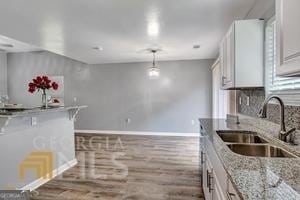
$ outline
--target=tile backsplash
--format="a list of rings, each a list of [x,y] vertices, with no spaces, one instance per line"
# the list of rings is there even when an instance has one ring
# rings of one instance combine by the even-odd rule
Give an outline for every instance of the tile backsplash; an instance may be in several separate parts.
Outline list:
[[[265,91],[262,89],[255,89],[251,90],[241,90],[237,91],[237,107],[238,113],[246,115],[253,117],[257,117],[257,115],[265,98]],[[300,129],[300,106],[292,106],[286,105],[285,108],[285,121],[287,126],[291,128],[296,127],[299,131]],[[267,119],[278,124],[280,123],[280,109],[279,105],[269,103],[268,108]],[[249,105],[247,105],[247,97],[249,97]],[[240,97],[241,99],[241,105],[240,102]]]

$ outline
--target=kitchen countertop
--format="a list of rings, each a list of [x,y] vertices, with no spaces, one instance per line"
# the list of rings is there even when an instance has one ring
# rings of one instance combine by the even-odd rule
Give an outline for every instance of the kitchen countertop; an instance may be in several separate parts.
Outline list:
[[[293,146],[281,141],[276,138],[279,129],[278,125],[264,120],[252,118],[252,119],[239,120],[242,122],[238,125],[233,123],[228,123],[223,119],[199,119],[200,123],[204,130],[202,131],[203,136],[208,137],[224,167],[231,179],[240,196],[246,200],[270,199],[274,200],[278,199],[293,200],[300,200],[300,158],[276,158],[256,157],[242,156],[231,151],[216,133],[217,130],[241,130],[257,132],[259,136],[263,137],[265,139],[271,144],[278,146],[300,157],[300,146]]]
[[[0,111],[0,118],[10,118],[15,117],[24,116],[32,114],[38,114],[50,112],[58,112],[70,110],[75,109],[80,109],[88,107],[86,106],[62,106],[58,107],[50,107],[47,109],[41,108],[41,107],[26,109],[18,111],[19,110],[9,111],[2,115]],[[1,111],[1,107],[0,109]]]

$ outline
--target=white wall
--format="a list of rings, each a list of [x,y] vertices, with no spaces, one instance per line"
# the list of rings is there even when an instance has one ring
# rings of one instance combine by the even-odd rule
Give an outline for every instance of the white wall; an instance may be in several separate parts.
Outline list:
[[[7,93],[7,60],[6,53],[0,51],[0,96],[2,95],[6,95]]]
[[[74,104],[74,96],[78,99],[75,104],[88,105],[88,108],[80,112],[76,125],[76,129],[109,130],[148,131],[169,132],[198,132],[198,124],[197,119],[200,117],[211,117],[211,70],[212,60],[177,61],[163,62],[159,62],[161,70],[161,77],[157,80],[150,80],[147,76],[147,69],[151,64],[147,63],[107,64],[99,65],[86,65],[55,54],[44,52],[46,53],[18,53],[8,54],[8,92],[12,101],[30,106],[35,106],[40,104],[40,98],[36,98],[27,92],[27,84],[33,77],[40,74],[57,75],[63,75],[65,79],[65,105]],[[129,117],[130,123],[125,122]]]

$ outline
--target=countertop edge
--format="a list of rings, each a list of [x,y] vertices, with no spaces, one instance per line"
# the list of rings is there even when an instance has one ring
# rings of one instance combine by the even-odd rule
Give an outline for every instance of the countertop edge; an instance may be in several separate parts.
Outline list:
[[[1,115],[0,113],[0,118],[9,118],[22,117],[27,115],[38,114],[51,113],[55,112],[59,112],[71,110],[76,109],[78,110],[89,107],[85,105],[81,105],[83,106],[65,106],[54,108],[43,109],[41,108],[35,108],[21,111],[15,112],[14,112],[11,114],[5,115]]]

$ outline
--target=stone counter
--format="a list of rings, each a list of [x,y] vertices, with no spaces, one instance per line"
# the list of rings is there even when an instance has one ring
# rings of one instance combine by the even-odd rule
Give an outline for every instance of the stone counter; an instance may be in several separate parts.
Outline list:
[[[203,129],[202,131],[203,137],[207,137],[211,142],[218,156],[239,194],[242,199],[251,200],[263,200],[267,199],[274,200],[278,199],[293,200],[300,200],[300,158],[277,158],[255,157],[244,156],[232,152],[217,134],[217,130],[236,130],[251,131],[255,132],[270,143],[289,151],[298,156],[300,156],[299,146],[292,146],[277,139],[275,135],[278,133],[279,127],[271,122],[259,121],[255,119],[243,119],[239,125],[231,123],[227,123],[224,119],[199,119],[201,125]]]

